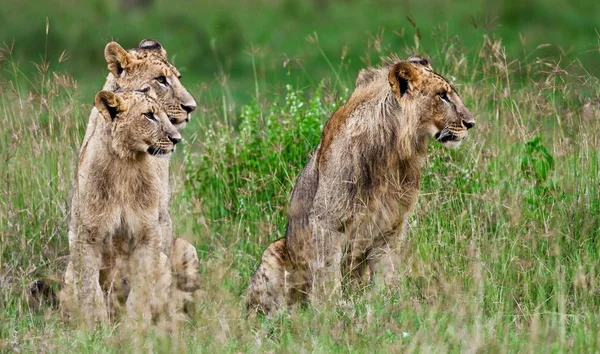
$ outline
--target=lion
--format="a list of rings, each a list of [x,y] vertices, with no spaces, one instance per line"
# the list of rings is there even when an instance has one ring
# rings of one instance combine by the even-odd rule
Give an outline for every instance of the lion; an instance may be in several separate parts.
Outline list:
[[[145,85],[149,85],[158,101],[164,108],[171,122],[180,130],[184,128],[190,118],[190,113],[196,109],[196,102],[186,89],[180,82],[181,74],[167,59],[167,53],[160,43],[152,39],[146,39],[141,41],[138,48],[127,51],[115,42],[108,43],[104,51],[109,71],[103,89],[108,91],[125,90],[136,90]],[[172,224],[169,211],[171,192],[169,177],[169,159],[155,159],[154,161],[161,174],[164,186],[161,195],[160,213],[163,238],[161,249],[166,255],[170,255],[173,243]],[[102,131],[105,127],[104,119],[100,118],[97,110],[93,109],[90,115],[79,158],[85,159],[89,139],[98,131]],[[186,260],[173,259],[174,263],[185,263]]]
[[[86,141],[88,155],[78,161],[73,201],[78,207],[71,216],[78,226],[69,233],[69,246],[71,254],[71,264],[68,269],[73,274],[71,287],[64,292],[71,294],[72,303],[61,301],[62,306],[72,307],[67,311],[83,316],[86,323],[104,322],[108,320],[107,308],[101,284],[110,272],[122,267],[127,270],[131,288],[127,300],[127,311],[131,317],[146,322],[167,303],[170,272],[166,256],[161,253],[162,231],[159,218],[160,200],[164,182],[154,164],[156,156],[168,156],[181,139],[180,134],[159,102],[147,94],[151,88],[146,85],[142,90],[117,93],[110,91],[100,91],[95,98],[95,107],[102,118],[104,129],[93,135]],[[109,264],[115,260],[122,261],[119,265]]]
[[[190,114],[197,107],[194,99],[180,82],[181,74],[167,59],[167,53],[160,43],[152,39],[145,39],[140,42],[138,48],[127,51],[115,42],[108,43],[105,49],[105,57],[109,71],[103,90],[113,91],[120,90],[134,90],[148,85],[152,93],[165,109],[172,124],[179,130],[183,129],[190,118]],[[184,292],[194,292],[200,288],[200,277],[197,267],[199,262],[195,247],[187,241],[172,236],[172,224],[169,211],[171,192],[169,177],[169,159],[155,159],[154,163],[164,182],[160,202],[160,219],[163,238],[161,245],[162,252],[169,257],[172,270],[176,272],[177,287]],[[33,304],[32,308],[39,308],[39,304],[46,303],[57,306],[56,296],[53,287],[45,280],[39,279],[32,282],[27,289],[27,298],[29,303]],[[98,131],[102,132],[105,127],[104,119],[100,115],[97,109],[92,108],[79,156],[80,161],[85,159],[90,138]],[[127,284],[127,275],[119,272],[113,272],[110,284],[114,287],[107,287],[104,291],[117,293],[119,299],[126,299],[128,286],[118,286],[118,284]],[[64,277],[64,284],[69,285],[72,266],[69,262]],[[70,218],[69,230],[77,228],[76,220]],[[78,208],[76,201],[72,201],[70,209],[74,210]]]
[[[367,281],[384,285],[392,283],[398,274],[399,250],[408,228],[407,218],[414,206],[419,193],[422,163],[426,156],[428,140],[432,138],[448,147],[457,147],[475,124],[474,116],[466,107],[453,85],[433,70],[428,60],[420,56],[412,56],[406,60],[393,57],[385,60],[382,67],[364,69],[359,72],[355,89],[346,103],[335,111],[324,127],[320,143],[310,157],[293,188],[285,237],[272,243],[266,250],[247,290],[246,303],[248,309],[266,312],[300,303],[319,303],[337,298],[343,285],[348,284],[352,288],[359,288]]]

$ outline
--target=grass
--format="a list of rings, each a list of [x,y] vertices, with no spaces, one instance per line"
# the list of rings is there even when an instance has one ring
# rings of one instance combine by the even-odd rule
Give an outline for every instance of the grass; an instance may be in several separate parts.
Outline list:
[[[509,57],[527,57],[531,60],[548,57],[559,59],[565,64],[578,59],[596,76],[600,73],[597,57],[599,18],[590,14],[600,13],[600,4],[593,0],[566,3],[560,0],[504,1],[499,2],[471,0],[455,3],[442,0],[377,0],[368,2],[357,0],[289,0],[223,1],[148,0],[151,6],[131,9],[119,5],[127,0],[89,1],[61,0],[57,3],[39,0],[4,0],[0,6],[0,42],[13,46],[13,57],[28,76],[35,74],[40,57],[48,57],[51,69],[69,73],[81,83],[82,98],[90,103],[104,79],[105,71],[89,69],[105,67],[102,50],[108,41],[117,40],[125,47],[133,47],[143,38],[151,37],[162,41],[189,85],[220,95],[220,81],[226,79],[233,100],[239,105],[246,104],[255,96],[256,78],[262,92],[281,87],[288,83],[304,87],[317,85],[323,77],[335,77],[347,83],[354,81],[356,72],[367,63],[377,63],[381,52],[387,49],[402,55],[405,47],[414,47],[416,38],[420,53],[432,56],[454,49],[445,47],[450,37],[455,38],[452,47],[470,48],[463,53],[472,61],[476,59],[484,35],[501,39]]]
[[[187,139],[172,161],[174,191],[172,209],[176,234],[193,242],[199,251],[204,292],[192,317],[167,330],[160,327],[142,337],[116,323],[87,333],[64,321],[56,311],[29,312],[24,299],[24,287],[37,276],[60,280],[68,250],[67,233],[68,206],[74,162],[91,106],[76,81],[42,61],[33,74],[22,69],[7,47],[2,52],[0,67],[0,156],[2,160],[0,196],[0,351],[84,352],[175,351],[206,352],[593,352],[600,351],[600,167],[600,87],[598,78],[580,61],[565,61],[526,46],[511,53],[504,51],[502,31],[483,33],[468,47],[457,36],[427,37],[409,43],[406,52],[416,51],[417,43],[438,41],[429,53],[435,68],[455,83],[466,104],[476,115],[477,125],[459,150],[446,150],[432,142],[424,171],[422,190],[403,252],[403,266],[397,287],[380,290],[368,289],[333,307],[318,310],[308,308],[270,318],[246,318],[241,297],[265,246],[283,234],[290,191],[307,157],[318,142],[323,123],[350,93],[358,65],[332,59],[322,35],[310,44],[327,73],[304,84],[292,74],[275,86],[270,79],[270,61],[257,53],[249,56],[252,100],[240,108],[230,80],[220,80],[208,90],[185,78],[200,106],[183,134]],[[394,51],[395,43],[383,40],[381,45],[354,49],[370,59]],[[101,87],[87,83],[83,91]]]

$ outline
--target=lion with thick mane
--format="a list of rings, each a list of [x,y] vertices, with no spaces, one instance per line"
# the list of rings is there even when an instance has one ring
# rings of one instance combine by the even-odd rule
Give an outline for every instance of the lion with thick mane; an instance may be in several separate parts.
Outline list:
[[[95,107],[104,121],[105,129],[91,136],[86,142],[88,151],[86,158],[78,161],[73,200],[79,207],[71,212],[77,228],[70,229],[69,236],[71,283],[69,288],[63,289],[61,303],[69,313],[75,314],[86,323],[106,322],[109,316],[103,285],[111,281],[108,270],[123,269],[128,275],[131,288],[126,301],[129,316],[148,324],[153,314],[161,313],[168,302],[168,295],[171,282],[168,261],[160,248],[162,240],[161,227],[159,220],[159,204],[164,181],[154,165],[155,156],[168,156],[181,139],[181,135],[170,121],[163,107],[150,94],[150,86],[145,86],[142,90],[117,93],[110,91],[100,91],[95,98]],[[118,265],[110,264],[116,260]]]
[[[247,307],[251,310],[269,312],[279,308],[307,301],[317,303],[340,292],[343,278],[352,287],[359,287],[369,280],[382,284],[390,283],[397,274],[400,244],[407,232],[407,217],[415,204],[420,188],[422,163],[426,156],[428,139],[433,138],[446,146],[457,146],[475,124],[474,116],[465,106],[453,85],[434,71],[426,58],[412,55],[407,61],[394,57],[385,60],[382,67],[361,70],[356,81],[356,87],[347,102],[334,113],[324,127],[321,140],[299,177],[293,189],[285,237],[273,242],[264,252],[259,266],[251,280],[246,294]]]

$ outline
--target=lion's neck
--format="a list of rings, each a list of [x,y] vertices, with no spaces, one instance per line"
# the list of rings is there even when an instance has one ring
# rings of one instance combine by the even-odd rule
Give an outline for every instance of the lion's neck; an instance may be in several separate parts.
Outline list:
[[[118,90],[119,88],[114,77],[110,72],[107,77],[103,87],[102,90],[111,91],[113,92]]]
[[[156,170],[148,163],[148,159],[128,160],[117,158],[113,155],[105,153],[95,156],[88,166],[88,171],[84,175],[86,179],[80,179],[80,183],[84,183],[90,200],[96,200],[101,201],[107,205],[119,206],[123,211],[128,208],[141,209],[157,207],[160,194],[160,180]]]
[[[149,153],[134,150],[132,145],[128,140],[124,140],[114,136],[111,125],[108,125],[101,135],[101,145],[105,148],[101,151],[102,157],[110,161],[121,161],[124,163],[142,163],[149,159]]]
[[[90,146],[84,160],[79,161],[81,165],[78,168],[78,175],[87,176],[79,181],[87,185],[86,190],[103,190],[115,197],[124,196],[128,190],[138,188],[139,184],[142,183],[147,186],[144,193],[156,193],[153,189],[157,185],[159,185],[159,178],[151,160],[153,158],[147,153],[139,153],[135,154],[131,153],[124,154],[120,152],[118,144],[115,145],[109,134],[105,132],[102,134],[98,134],[91,138],[90,142]]]
[[[419,118],[417,105],[407,102],[401,105],[390,90],[382,96],[375,106],[372,114],[368,115],[372,121],[368,122],[364,125],[367,130],[367,134],[372,142],[378,150],[390,152],[384,156],[401,161],[409,162],[415,159],[420,160],[426,152],[427,140],[418,135],[418,126]]]
[[[355,171],[358,175],[363,190],[370,194],[371,192],[385,190],[389,192],[389,196],[396,195],[402,198],[413,198],[414,193],[408,191],[418,191],[421,179],[421,167],[427,151],[427,139],[419,136],[417,130],[417,108],[409,105],[401,106],[393,95],[383,95],[381,99],[373,108],[373,113],[365,115],[365,119],[361,124],[364,128],[364,135],[366,139],[362,139],[364,146],[356,151],[355,161],[359,162],[359,168]]]

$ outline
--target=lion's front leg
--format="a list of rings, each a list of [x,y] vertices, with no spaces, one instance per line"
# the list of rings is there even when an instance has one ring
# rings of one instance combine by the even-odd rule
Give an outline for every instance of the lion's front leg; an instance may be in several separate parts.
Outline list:
[[[144,328],[148,326],[152,319],[152,310],[157,309],[164,304],[159,304],[159,299],[157,296],[157,287],[162,275],[166,268],[166,259],[160,260],[160,227],[157,225],[141,233],[139,240],[131,256],[129,270],[131,289],[126,305],[129,318],[140,324]]]
[[[397,281],[399,276],[400,254],[403,242],[406,238],[408,227],[407,215],[405,215],[402,222],[389,231],[383,232],[374,239],[373,247],[369,253],[367,260],[371,275],[372,282],[376,285],[392,285]]]
[[[343,268],[342,274],[344,278],[343,282],[345,289],[351,293],[358,291],[364,287],[368,283],[370,276],[368,269],[367,254],[373,242],[371,234],[364,237],[356,237],[352,239],[342,262]]]
[[[163,207],[163,203],[161,201],[161,206],[159,210],[159,220],[161,232],[161,239],[162,239],[160,247],[161,251],[166,255],[171,255],[174,242],[172,222],[171,216],[170,215],[168,202],[166,202],[166,206]]]
[[[108,316],[102,290],[99,281],[99,273],[101,266],[102,258],[101,253],[102,241],[97,229],[85,229],[79,231],[77,236],[73,240],[71,247],[71,261],[65,275],[65,283],[71,287],[71,294],[70,299],[75,301],[74,306],[70,306],[67,302],[67,310],[79,318],[85,323],[90,326],[97,322],[107,322]]]
[[[161,184],[160,188],[159,205],[159,219],[161,238],[160,248],[163,253],[170,258],[174,241],[172,221],[170,214],[171,186],[169,172],[169,160],[157,159],[155,165],[159,178]]]
[[[312,285],[310,295],[311,303],[316,304],[323,302],[325,300],[336,300],[340,298],[341,292],[341,265],[343,250],[343,246],[346,240],[346,236],[342,232],[334,231],[334,227],[328,224],[316,222],[313,232],[312,243],[312,260],[310,265],[312,276]]]

